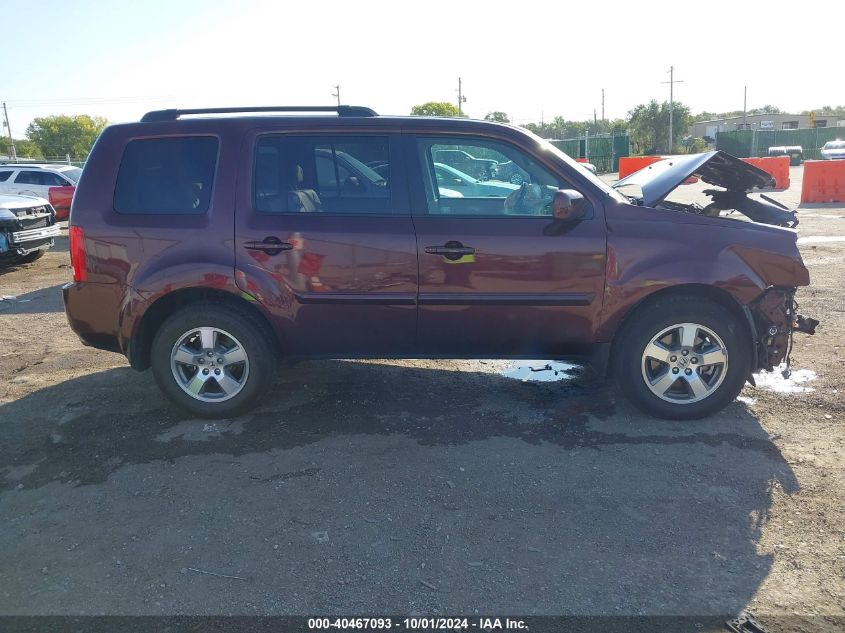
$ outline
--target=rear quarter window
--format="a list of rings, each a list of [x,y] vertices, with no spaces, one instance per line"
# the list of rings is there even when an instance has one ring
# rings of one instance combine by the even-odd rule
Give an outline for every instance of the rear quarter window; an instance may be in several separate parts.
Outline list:
[[[12,171],[0,171],[0,182],[8,181],[12,173]]]
[[[193,136],[144,139],[136,139],[129,142],[125,148],[118,173],[114,196],[114,209],[119,214],[202,214],[208,211],[217,161],[219,141],[216,137]]]

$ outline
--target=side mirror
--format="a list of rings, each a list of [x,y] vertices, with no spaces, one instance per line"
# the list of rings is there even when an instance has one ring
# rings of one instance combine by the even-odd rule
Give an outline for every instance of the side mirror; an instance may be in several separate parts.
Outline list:
[[[559,189],[555,194],[553,200],[553,215],[556,220],[567,222],[572,222],[580,220],[585,217],[587,209],[587,202],[581,193],[571,189]]]

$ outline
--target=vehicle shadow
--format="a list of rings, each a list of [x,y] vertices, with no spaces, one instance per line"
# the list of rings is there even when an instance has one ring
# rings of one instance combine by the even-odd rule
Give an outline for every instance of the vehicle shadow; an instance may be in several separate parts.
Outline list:
[[[64,307],[61,288],[63,284],[58,284],[43,288],[27,293],[16,295],[12,298],[0,300],[0,314],[34,314],[64,312]]]
[[[178,588],[178,600],[159,599],[188,613],[230,613],[246,612],[249,604],[264,613],[437,611],[441,613],[610,614],[732,614],[745,607],[769,572],[773,559],[756,549],[775,494],[798,491],[796,476],[754,415],[739,402],[712,419],[687,424],[645,418],[616,398],[613,388],[583,378],[567,383],[526,383],[487,373],[401,367],[385,362],[320,361],[294,365],[284,370],[271,397],[256,412],[231,420],[212,422],[186,418],[160,399],[150,376],[116,368],[69,380],[0,406],[3,499],[27,499],[14,531],[18,535],[28,506],[38,507],[38,537],[4,543],[16,551],[12,564],[40,567],[38,548],[52,535],[45,512],[54,505],[75,510],[57,520],[64,535],[88,531],[89,513],[96,513],[96,534],[81,552],[55,554],[67,562],[68,586],[74,586],[74,560],[109,559],[109,547],[120,549],[154,582]],[[199,558],[215,569],[234,571],[251,582],[215,584],[177,573]],[[192,541],[189,555],[173,535],[182,531],[215,535],[213,544]],[[112,598],[86,596],[85,608],[109,610]],[[114,579],[110,594],[133,596],[134,586]],[[146,547],[127,553],[129,534],[143,535]],[[13,590],[0,597],[0,613],[16,600]],[[286,590],[301,598],[279,603]],[[17,517],[7,508],[0,521]],[[158,537],[166,520],[168,537]]]

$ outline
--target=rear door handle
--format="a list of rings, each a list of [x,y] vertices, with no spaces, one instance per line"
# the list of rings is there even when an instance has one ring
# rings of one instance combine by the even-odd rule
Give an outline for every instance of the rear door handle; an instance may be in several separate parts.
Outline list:
[[[248,241],[244,243],[244,248],[251,250],[257,250],[262,251],[270,255],[277,255],[284,251],[288,251],[293,249],[293,244],[282,240],[275,236],[267,236],[261,241]]]

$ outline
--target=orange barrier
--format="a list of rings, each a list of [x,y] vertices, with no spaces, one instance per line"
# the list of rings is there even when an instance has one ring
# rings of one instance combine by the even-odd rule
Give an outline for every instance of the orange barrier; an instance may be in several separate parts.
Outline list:
[[[818,161],[805,161],[802,186],[801,202],[818,203],[845,202],[845,160],[820,160]]]
[[[635,156],[631,157],[619,157],[619,178],[621,179],[647,166],[663,159],[663,156]]]
[[[588,162],[586,158],[582,158],[578,157],[580,158],[575,158],[576,162],[582,163],[586,163]]]
[[[788,156],[774,156],[776,157],[746,158],[742,158],[743,161],[759,168],[773,176],[775,179],[775,189],[786,189],[790,187],[789,168],[789,164],[790,160]]]

